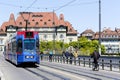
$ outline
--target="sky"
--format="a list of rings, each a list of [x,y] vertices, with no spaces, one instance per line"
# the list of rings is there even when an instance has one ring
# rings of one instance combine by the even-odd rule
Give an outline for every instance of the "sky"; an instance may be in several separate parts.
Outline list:
[[[13,13],[16,19],[19,14],[19,12],[52,12],[54,10],[58,17],[61,13],[65,15],[64,16],[65,21],[69,21],[71,23],[75,30],[76,30],[80,33],[81,33],[87,29],[91,29],[95,32],[99,31],[99,5],[98,1],[100,0],[0,0],[0,25],[4,24],[2,23],[8,21],[11,13]],[[120,0],[101,0],[101,29],[102,31],[105,27],[107,28],[111,28],[113,31],[115,28],[119,28],[120,30]]]

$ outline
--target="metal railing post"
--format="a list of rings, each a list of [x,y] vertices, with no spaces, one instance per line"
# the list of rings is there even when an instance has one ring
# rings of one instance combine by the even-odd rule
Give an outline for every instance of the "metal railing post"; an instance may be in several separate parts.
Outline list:
[[[79,62],[79,67],[80,65],[80,58],[78,58]]]
[[[58,63],[59,61],[59,55],[58,57]]]
[[[120,60],[119,62],[119,72],[120,70]]]
[[[110,71],[112,71],[112,60],[110,60]]]
[[[104,60],[102,58],[102,70],[104,70]]]
[[[74,58],[74,65],[76,65],[76,58]]]
[[[91,62],[89,58],[89,67],[91,67]]]
[[[62,63],[63,57],[61,55],[60,58],[61,63]]]
[[[65,63],[65,57],[63,57],[63,63]]]
[[[66,59],[68,65],[68,56]]]
[[[85,68],[85,58],[83,58],[83,63]]]
[[[52,62],[54,62],[54,54],[52,57]]]
[[[55,62],[57,62],[57,56],[55,56]]]

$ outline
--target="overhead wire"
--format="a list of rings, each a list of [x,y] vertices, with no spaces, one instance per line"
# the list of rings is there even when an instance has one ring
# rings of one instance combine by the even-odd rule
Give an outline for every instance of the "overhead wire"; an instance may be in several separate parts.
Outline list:
[[[46,9],[44,10],[49,9],[54,10],[51,12],[57,11],[67,6],[75,6],[86,5],[95,3],[99,2],[97,0],[95,1],[84,2],[75,4],[70,4],[72,3],[76,1],[77,0],[73,0],[61,6],[59,6],[53,7],[55,6],[51,7],[33,7],[32,8],[33,4],[36,4],[34,3],[38,1],[36,0],[34,0],[28,7],[24,6],[11,4],[5,3],[0,2],[0,5],[3,5],[13,7],[22,8],[26,8],[24,11],[28,10],[29,8],[38,9]],[[56,8],[55,10],[53,9]],[[18,12],[18,14],[19,14],[19,13]]]
[[[68,5],[70,6],[74,6],[85,5],[98,3],[98,1],[90,1],[88,2],[83,2],[76,4]]]
[[[23,8],[27,8],[23,11],[25,11],[30,8],[37,9],[46,9],[44,10],[48,9],[52,9],[50,10],[56,9],[53,11],[56,11],[62,9],[64,7],[69,6],[67,7],[72,6],[76,6],[85,5],[97,3],[99,2],[97,0],[95,1],[83,2],[75,4],[70,4],[75,1],[77,0],[73,0],[69,2],[64,5],[60,6],[56,6],[55,8],[55,6],[51,7],[32,7],[33,5],[33,3],[34,5],[37,0],[35,0],[30,4],[31,5],[27,7],[25,6],[17,5],[5,3],[0,2],[0,5],[8,6],[12,7]]]
[[[32,5],[38,0],[34,0],[25,10],[25,11],[31,7],[32,7]]]
[[[73,0],[65,4],[54,10],[55,11],[60,10],[62,8],[67,6],[76,1],[77,0]]]
[[[0,2],[0,5],[3,5],[13,7],[23,7],[21,6],[10,4]]]

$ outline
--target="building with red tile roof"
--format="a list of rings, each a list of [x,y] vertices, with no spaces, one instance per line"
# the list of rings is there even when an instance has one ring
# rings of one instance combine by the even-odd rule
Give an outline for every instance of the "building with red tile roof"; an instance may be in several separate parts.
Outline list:
[[[77,30],[75,30],[70,22],[66,21],[65,21],[63,13],[62,15],[61,13],[59,17],[55,14],[57,13],[51,12],[20,12],[20,13],[17,18],[15,18],[13,13],[9,15],[11,16],[10,17],[9,20],[3,23],[0,28],[0,35],[3,35],[8,38],[11,35],[17,31],[20,31],[25,30],[25,29],[27,25],[27,30],[34,30],[39,32],[41,42],[42,41],[54,41],[52,40],[61,41],[65,41],[63,42],[68,43],[72,41],[77,41],[77,32],[78,34]],[[55,38],[52,37],[56,36],[55,37]]]
[[[93,35],[96,33],[91,30],[91,29],[87,29],[81,33],[80,36],[84,36],[91,40],[93,36]]]
[[[120,29],[116,28],[115,30],[111,30],[110,28],[104,28],[102,32],[101,30],[101,44],[105,46],[106,52],[107,53],[120,53]],[[99,32],[97,32],[93,33],[93,31],[89,29],[85,30],[82,34],[81,32],[81,36],[83,36],[87,37],[88,39],[95,40],[99,40]],[[91,33],[93,35],[90,35],[92,38],[88,38],[88,33],[89,34]]]

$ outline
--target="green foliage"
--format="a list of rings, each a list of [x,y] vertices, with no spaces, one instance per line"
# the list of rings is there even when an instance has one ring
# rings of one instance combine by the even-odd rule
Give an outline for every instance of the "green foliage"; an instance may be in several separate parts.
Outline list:
[[[75,48],[79,47],[78,46],[78,42],[77,42],[73,41],[75,42],[71,42],[70,41],[69,46],[73,46]]]
[[[101,53],[104,54],[105,54],[106,50],[105,52],[105,46],[103,45],[101,45]]]
[[[55,47],[56,52],[57,50],[59,54],[60,53],[64,50],[66,50],[66,48],[70,47],[68,46],[72,46],[76,49],[79,50],[79,54],[82,55],[91,55],[89,54],[93,53],[94,50],[97,50],[98,52],[99,48],[99,44],[97,40],[89,40],[85,37],[81,37],[78,41],[74,42],[76,41],[72,42],[69,43],[69,44],[61,42],[56,42],[54,43],[53,41],[43,42],[45,41],[41,42],[40,43],[40,51],[47,51],[49,49],[50,50],[54,50]],[[101,47],[101,51],[103,55],[105,52],[105,48],[102,44]]]
[[[79,45],[80,51],[80,55],[89,55],[93,53],[95,49],[96,50],[99,51],[99,44],[98,40],[89,40],[85,37],[82,37],[78,40],[80,44]],[[101,52],[104,53],[105,53],[105,48],[102,44],[101,46]]]
[[[41,41],[40,44],[40,51],[54,50],[54,46],[56,51],[61,51],[66,50],[67,47],[68,49],[69,45],[69,44],[61,42],[55,42],[55,43],[54,45],[53,41],[47,41],[49,42]]]

